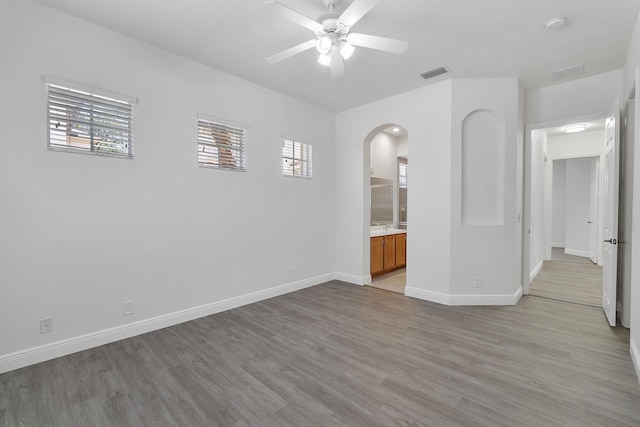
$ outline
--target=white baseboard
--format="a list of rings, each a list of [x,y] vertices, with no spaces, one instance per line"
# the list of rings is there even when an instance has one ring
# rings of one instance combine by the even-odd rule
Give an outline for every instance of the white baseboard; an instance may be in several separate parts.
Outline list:
[[[456,305],[460,306],[477,305],[514,305],[519,301],[522,296],[522,287],[519,287],[512,295],[499,295],[501,294],[493,295],[450,295],[450,305],[454,306]]]
[[[565,244],[563,243],[553,243],[550,245],[554,248],[565,248]]]
[[[363,285],[371,283],[371,276],[360,276],[343,273],[335,272],[333,279],[357,285],[363,286]]]
[[[450,295],[446,294],[439,293],[418,288],[410,287],[406,286],[405,289],[405,295],[411,297],[428,301],[445,305],[450,305]]]
[[[411,297],[451,306],[491,305],[515,305],[522,296],[522,287],[519,287],[513,294],[509,295],[451,295],[439,293],[411,287],[405,288],[405,295]]]
[[[570,255],[588,258],[589,256],[589,252],[587,251],[583,251],[565,248],[564,253],[568,255]]]
[[[637,343],[632,339],[630,341],[630,352],[635,369],[638,380],[640,381],[640,348],[639,348]]]
[[[337,277],[334,273],[331,273],[302,280],[239,296],[171,313],[108,329],[95,332],[0,356],[0,373],[2,373],[95,347],[135,336],[221,312],[281,295],[330,281]]]
[[[537,275],[541,270],[543,266],[543,261],[540,261],[533,269],[530,274],[529,283],[530,283],[534,280]]]

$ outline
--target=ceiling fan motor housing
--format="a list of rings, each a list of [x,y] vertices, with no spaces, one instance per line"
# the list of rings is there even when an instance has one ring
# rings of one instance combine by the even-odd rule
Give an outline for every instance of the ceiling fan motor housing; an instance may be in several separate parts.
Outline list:
[[[276,63],[314,47],[320,52],[318,63],[330,67],[332,79],[342,76],[344,69],[343,61],[349,59],[354,51],[354,47],[358,46],[400,54],[407,50],[407,42],[388,38],[350,32],[352,26],[382,0],[352,0],[346,9],[339,14],[335,10],[341,0],[323,0],[328,11],[315,20],[310,18],[283,4],[276,0],[271,0],[264,3],[270,7],[277,7],[281,14],[290,20],[310,30],[315,34],[316,38],[299,44],[266,59],[268,63]]]

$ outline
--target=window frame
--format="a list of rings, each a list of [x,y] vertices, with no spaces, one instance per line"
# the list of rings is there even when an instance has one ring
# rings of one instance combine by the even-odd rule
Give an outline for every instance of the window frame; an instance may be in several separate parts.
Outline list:
[[[314,179],[313,168],[313,149],[314,143],[305,139],[289,135],[282,135],[281,154],[281,159],[282,165],[281,172],[283,177],[287,178]],[[295,163],[291,167],[291,173],[286,173],[284,163],[289,160],[293,163],[297,161],[301,162],[300,167],[300,174],[295,174]],[[285,150],[287,142],[292,143],[291,152],[291,156],[285,156]],[[300,144],[300,156],[296,158],[296,144]]]
[[[204,114],[197,114],[197,147],[196,158],[198,166],[202,168],[243,172],[247,172],[246,155],[246,136],[249,126],[244,124]],[[211,125],[210,129],[223,134],[227,133],[225,137],[230,143],[216,143],[214,134],[205,138],[202,132],[206,127],[201,125],[201,123],[207,123]],[[217,163],[201,161],[201,153],[204,153],[205,146],[215,149],[216,153],[210,152],[210,159],[217,159]],[[220,150],[224,150],[228,153],[221,158],[229,160],[229,155],[234,159],[235,165],[230,165],[220,164]],[[233,156],[234,151],[237,156]]]
[[[48,151],[55,151],[129,159],[134,159],[134,108],[137,104],[137,98],[80,83],[43,75],[47,99],[46,105],[47,147]],[[100,149],[100,144],[106,142],[105,149]],[[113,149],[122,145],[125,146],[113,152]],[[56,130],[64,123],[63,130]],[[97,116],[101,120],[93,122]],[[103,134],[102,138],[95,134]],[[60,143],[66,139],[66,144]],[[69,105],[63,106],[66,101]],[[85,120],[88,115],[89,121]]]

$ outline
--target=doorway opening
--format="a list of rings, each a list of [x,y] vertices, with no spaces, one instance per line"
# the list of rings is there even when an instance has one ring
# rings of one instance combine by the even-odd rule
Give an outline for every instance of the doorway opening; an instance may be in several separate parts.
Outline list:
[[[370,196],[370,208],[368,248],[365,248],[365,253],[369,253],[370,286],[398,293],[404,294],[406,285],[406,255],[408,223],[408,137],[407,131],[399,125],[390,124],[381,127],[371,133],[368,142],[368,162],[369,176],[367,192]]]
[[[537,129],[531,131],[531,194],[529,256],[530,267],[528,272],[529,295],[597,307],[602,306],[603,284],[603,251],[602,238],[605,221],[605,171],[603,164],[605,157],[607,119],[603,117],[591,117],[572,120]],[[567,132],[575,129],[583,129],[575,133]],[[576,123],[582,126],[572,128]]]

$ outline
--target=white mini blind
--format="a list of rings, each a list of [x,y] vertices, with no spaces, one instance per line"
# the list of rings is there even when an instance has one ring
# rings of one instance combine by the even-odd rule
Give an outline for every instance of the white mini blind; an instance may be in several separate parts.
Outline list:
[[[133,158],[133,105],[128,102],[48,83],[48,114],[49,138],[48,145],[50,149]]]
[[[245,138],[245,129],[198,117],[198,163],[200,166],[240,171],[246,171],[244,142]]]
[[[312,145],[307,143],[299,142],[291,139],[283,138],[282,159],[283,176],[288,176],[310,178],[313,176],[312,171]]]

